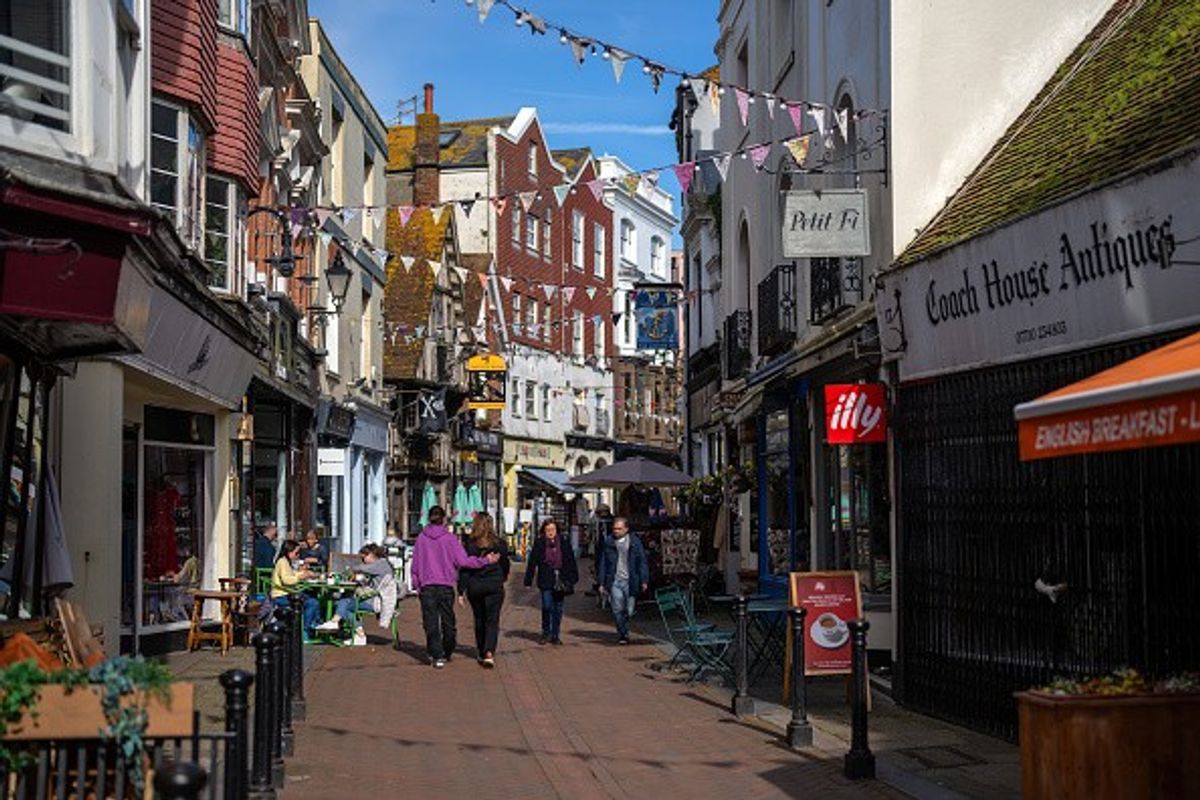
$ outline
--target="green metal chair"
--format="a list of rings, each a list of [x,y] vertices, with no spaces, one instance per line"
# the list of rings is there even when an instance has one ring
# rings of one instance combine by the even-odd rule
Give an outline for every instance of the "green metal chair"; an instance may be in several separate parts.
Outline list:
[[[255,567],[253,571],[254,584],[254,593],[265,597],[269,595],[273,578],[273,568],[267,567]]]
[[[680,587],[672,585],[655,590],[655,601],[669,641],[675,647],[676,651],[668,665],[668,669],[673,668],[682,656],[691,655],[687,647],[687,640],[693,635],[715,631],[716,626],[710,623],[697,623],[687,596]]]

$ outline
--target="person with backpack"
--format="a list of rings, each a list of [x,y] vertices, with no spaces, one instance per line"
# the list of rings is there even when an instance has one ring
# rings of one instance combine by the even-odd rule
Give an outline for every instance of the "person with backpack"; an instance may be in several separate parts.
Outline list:
[[[456,623],[454,603],[459,570],[465,568],[479,569],[499,561],[500,555],[494,552],[484,556],[468,556],[458,537],[445,526],[446,514],[444,508],[435,505],[428,510],[429,524],[423,528],[415,543],[412,570],[412,588],[419,596],[428,654],[433,668],[444,668],[456,649]]]
[[[510,565],[506,543],[496,534],[491,514],[475,513],[466,551],[469,556],[486,556],[492,553],[499,553],[499,562],[479,569],[464,569],[459,572],[458,592],[460,605],[465,600],[470,603],[474,617],[474,628],[478,663],[487,668],[493,668],[498,639],[500,614],[505,595],[505,584],[509,575]]]
[[[561,645],[561,623],[565,596],[572,594],[579,577],[576,561],[570,542],[560,534],[556,520],[548,519],[543,522],[530,554],[523,583],[528,587],[533,585],[535,578],[541,595],[542,623],[542,633],[538,643]]]

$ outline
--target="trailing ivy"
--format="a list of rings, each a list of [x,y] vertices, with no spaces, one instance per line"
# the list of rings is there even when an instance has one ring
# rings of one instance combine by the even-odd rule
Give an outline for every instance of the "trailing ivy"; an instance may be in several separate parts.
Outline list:
[[[98,737],[113,740],[128,768],[135,787],[140,792],[144,782],[142,765],[145,748],[144,734],[149,721],[147,703],[152,697],[165,701],[170,697],[171,673],[164,665],[137,657],[120,656],[103,662],[89,670],[71,668],[47,672],[32,660],[22,661],[0,670],[0,736],[6,734],[10,725],[18,722],[27,714],[37,717],[36,703],[41,686],[62,685],[68,693],[90,686],[98,691],[106,725],[96,733]],[[27,750],[11,749],[0,742],[0,764],[10,771],[24,769],[31,763],[32,757]]]

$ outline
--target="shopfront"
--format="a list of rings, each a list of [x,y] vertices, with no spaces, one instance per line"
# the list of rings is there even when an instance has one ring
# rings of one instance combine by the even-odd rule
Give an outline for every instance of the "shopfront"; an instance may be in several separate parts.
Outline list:
[[[566,456],[563,444],[533,440],[504,438],[505,490],[505,528],[516,551],[523,552],[530,544],[538,526],[546,519],[555,519],[564,530],[569,530],[570,519],[569,494],[573,494],[566,484],[569,477],[564,468]]]
[[[386,498],[386,463],[389,418],[388,412],[360,400],[354,403],[355,425],[350,448],[347,452],[348,463],[345,481],[349,491],[343,516],[346,532],[342,540],[343,552],[355,552],[368,542],[380,543],[385,538],[387,525]]]
[[[482,511],[491,515],[499,530],[504,531],[504,516],[501,503],[503,483],[503,436],[501,432],[464,424],[457,427],[453,440],[456,456],[451,484],[451,499],[463,498],[466,516],[460,517],[464,525],[474,511]]]
[[[315,522],[321,536],[330,542],[333,548],[339,548],[347,533],[346,526],[343,520],[346,513],[347,455],[355,426],[354,410],[346,405],[330,399],[324,399],[318,404],[317,415],[318,453]]]

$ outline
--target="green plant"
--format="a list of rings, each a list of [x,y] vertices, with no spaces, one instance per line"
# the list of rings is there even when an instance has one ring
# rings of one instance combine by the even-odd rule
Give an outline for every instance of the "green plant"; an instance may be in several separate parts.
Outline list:
[[[1145,694],[1163,694],[1200,693],[1200,673],[1184,673],[1156,682],[1148,680],[1136,670],[1127,668],[1116,671],[1110,674],[1079,679],[1059,677],[1040,690],[1057,695],[1090,696],[1115,696]]]
[[[142,755],[145,751],[144,735],[148,722],[147,702],[152,696],[166,702],[170,695],[171,673],[164,665],[137,657],[120,656],[103,662],[89,670],[70,668],[47,672],[32,660],[22,661],[0,670],[0,736],[6,733],[9,725],[20,721],[27,712],[35,718],[38,712],[35,704],[41,688],[46,685],[62,685],[68,694],[79,688],[90,686],[98,691],[106,725],[96,735],[115,741],[119,752],[128,765],[134,785],[140,793],[143,782]],[[0,762],[9,770],[18,770],[29,766],[31,756],[27,751],[11,749],[0,744]]]

